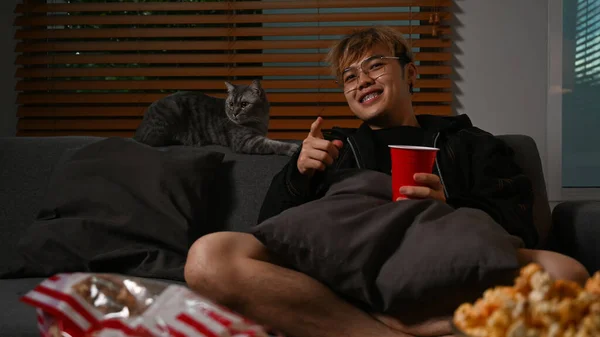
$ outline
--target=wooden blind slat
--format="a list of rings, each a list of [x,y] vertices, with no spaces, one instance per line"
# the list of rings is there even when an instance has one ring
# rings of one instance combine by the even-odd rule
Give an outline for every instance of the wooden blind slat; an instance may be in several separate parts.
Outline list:
[[[20,80],[15,87],[17,91],[23,91],[77,90],[184,90],[223,90],[225,85],[223,80],[209,80],[205,81],[191,80],[141,80],[137,81],[127,80],[80,80],[58,81],[49,81],[39,80],[35,81],[27,80]],[[260,85],[266,89],[337,89],[338,85],[332,80],[263,80]],[[451,80],[447,79],[420,79],[415,83],[414,88],[451,88]],[[238,81],[230,81],[235,84],[248,84],[249,81],[236,80]]]
[[[296,120],[284,119],[274,119],[269,122],[269,129],[273,130],[282,129],[289,130],[296,129],[300,129],[304,128],[308,131],[310,125],[313,121],[313,119],[305,119],[303,123]],[[352,128],[359,127],[362,122],[355,117],[345,119],[324,119],[322,126],[325,129],[330,129],[334,127],[334,126]]]
[[[116,137],[131,138],[134,134],[134,130],[124,131],[106,131],[84,130],[86,131],[76,130],[63,131],[53,130],[37,130],[19,129],[16,134],[16,136],[21,137],[49,137],[72,136],[77,136],[100,137]]]
[[[212,63],[251,63],[274,62],[321,62],[325,56],[324,54],[281,54],[269,53],[267,54],[162,54],[114,54],[92,55],[83,54],[79,55],[65,55],[29,56],[19,55],[16,60],[16,64],[26,65],[45,64],[127,64],[129,63],[158,64],[162,63],[175,64]],[[419,57],[430,59],[437,58],[447,58],[451,53],[426,53],[429,54],[443,54],[441,55],[424,55]]]
[[[47,130],[51,129],[64,130],[135,130],[141,122],[142,118],[132,118],[130,119],[119,119],[115,120],[109,119],[57,119],[53,120],[43,119],[32,119],[22,120],[18,122],[20,130]],[[269,129],[272,130],[282,129],[286,130],[297,129],[309,129],[312,119],[305,119],[299,123],[297,120],[281,119],[274,119],[269,121]],[[323,128],[329,129],[334,126],[345,127],[358,127],[361,121],[354,117],[344,119],[324,119]]]
[[[106,137],[116,137],[131,138],[134,134],[134,130],[126,131],[96,131],[92,130],[86,131],[79,131],[75,130],[67,131],[58,131],[20,130],[16,132],[18,137],[46,137],[69,136],[83,136]],[[291,140],[296,140],[305,139],[307,132],[273,130],[268,132],[268,136],[272,139]]]
[[[116,120],[108,119],[39,119],[18,120],[18,125],[19,129],[28,130],[50,130],[48,129],[67,130],[135,130],[142,119],[137,118],[135,119],[120,119]]]
[[[235,37],[268,36],[294,36],[327,35],[344,35],[360,26],[343,26],[341,27],[295,27],[229,28],[139,28],[135,29],[119,28],[85,29],[62,29],[55,32],[47,30],[23,30],[15,33],[15,37],[19,39],[61,39],[116,38],[155,38],[178,37],[184,38],[195,37],[222,37],[226,36]],[[426,25],[419,26],[397,26],[393,28],[398,31],[404,34],[430,34],[434,26]],[[448,34],[451,32],[449,27],[445,26],[439,26],[438,30],[438,34]]]
[[[173,64],[218,63],[254,63],[273,62],[277,63],[288,62],[319,62],[324,60],[326,54],[288,54],[262,53],[260,54],[160,54],[118,54],[90,55],[86,54],[76,55],[56,55],[30,56],[18,55],[15,63],[19,65],[62,64],[127,64],[131,63],[144,64],[158,64],[162,63]],[[447,61],[451,60],[452,54],[447,52],[418,52],[414,54],[415,61]]]
[[[238,50],[242,49],[249,50],[272,49],[310,49],[329,48],[333,42],[332,40],[274,41],[268,41],[261,40],[257,41],[185,41],[181,42],[175,41],[146,41],[100,42],[21,42],[16,45],[15,52],[45,52],[72,51],[76,52],[87,51],[134,51],[155,50],[160,51],[165,50]],[[431,47],[434,48],[447,48],[451,47],[451,41],[442,39],[418,39],[412,41],[412,47],[417,48]]]
[[[229,15],[150,15],[146,16],[122,15],[99,16],[69,15],[37,16],[33,17],[23,16],[15,18],[14,25],[19,26],[55,26],[78,25],[145,25],[168,24],[176,25],[189,24],[260,23],[305,22],[325,22],[393,20],[425,20],[429,19],[429,14],[425,12],[406,13],[400,12],[381,12],[379,13],[364,13],[359,17],[354,14],[341,13],[313,14],[283,14]],[[442,12],[441,19],[448,20],[451,14],[447,12]]]
[[[142,106],[111,106],[109,110],[104,106],[61,106],[57,107],[45,106],[22,106],[18,108],[17,117],[36,117],[40,118],[59,117],[136,117],[143,116],[147,108],[147,104]],[[275,117],[316,117],[318,116],[329,117],[352,116],[352,113],[347,106],[288,106],[284,107],[274,106],[270,110],[270,116]],[[413,107],[416,114],[451,115],[451,106],[447,105],[432,106],[422,105],[417,105]]]
[[[214,68],[207,67],[153,68],[38,68],[21,68],[17,70],[16,77],[25,78],[78,77],[93,77],[144,76],[186,77],[195,76],[330,76],[330,69],[326,67],[264,67]],[[434,75],[451,74],[452,70],[451,66],[422,66],[418,68],[419,73],[425,75]]]
[[[301,9],[324,8],[351,8],[374,7],[413,6],[434,7],[432,6],[447,7],[451,6],[451,0],[372,0],[368,1],[360,0],[305,0],[299,1],[295,0],[289,1],[257,1],[235,2],[198,2],[186,3],[184,7],[179,3],[132,3],[128,2],[118,3],[105,2],[101,3],[57,4],[17,4],[15,11],[17,13],[33,13],[56,12],[85,12],[126,11],[130,12],[143,11],[193,11],[226,10],[271,9]]]
[[[165,93],[98,93],[82,94],[75,93],[71,94],[19,94],[17,97],[17,104],[64,104],[101,103],[105,104],[112,103],[140,103],[149,104],[165,96]],[[270,93],[268,98],[271,103],[286,103],[290,102],[307,103],[342,103],[346,102],[345,97],[340,93]],[[430,93],[423,93],[419,92],[412,95],[413,102],[452,102],[452,97],[451,93],[442,92]],[[211,96],[224,98],[227,95],[224,93],[215,93]]]
[[[111,106],[109,110],[104,106],[19,106],[17,113],[17,117],[99,117],[123,117],[142,116],[148,107],[146,104],[141,106]]]
[[[301,140],[305,138],[308,132],[306,131],[296,132],[290,131],[286,131],[274,130],[268,132],[268,136],[272,139],[283,140]]]
[[[153,80],[133,81],[127,80],[109,81],[103,80],[99,81],[93,80],[76,81],[72,80],[66,81],[40,81],[19,81],[16,86],[17,90],[25,91],[54,90],[159,90],[163,89],[168,90],[225,90],[224,80],[208,80],[204,81],[192,80]],[[313,89],[322,88],[333,89],[338,88],[337,84],[332,80],[263,80],[260,85],[266,89]],[[438,82],[431,82],[436,80],[421,80],[421,86],[430,86],[449,87],[450,83]],[[249,81],[234,80],[229,82],[236,84],[248,84]],[[416,87],[420,87],[417,83]]]

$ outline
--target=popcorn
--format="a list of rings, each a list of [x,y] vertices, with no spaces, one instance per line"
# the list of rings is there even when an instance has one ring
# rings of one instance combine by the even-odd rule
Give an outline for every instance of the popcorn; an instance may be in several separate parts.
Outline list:
[[[467,335],[475,337],[505,337],[569,337],[600,336],[600,271],[588,279],[584,288],[574,282],[565,280],[554,280],[538,264],[530,264],[522,268],[512,287],[500,286],[486,290],[481,298],[476,300],[474,304],[464,303],[456,309],[453,318],[454,325]]]
[[[133,278],[111,274],[72,273],[74,274],[59,274],[44,281],[21,298],[22,301],[35,307],[37,312],[38,327],[43,337],[164,337],[268,337],[267,333],[263,327],[193,292],[185,287],[150,280]]]

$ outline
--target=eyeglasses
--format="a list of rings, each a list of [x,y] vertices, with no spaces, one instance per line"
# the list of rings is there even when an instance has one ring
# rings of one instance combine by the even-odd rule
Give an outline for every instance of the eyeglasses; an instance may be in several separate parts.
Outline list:
[[[400,57],[384,56],[372,56],[360,62],[360,70],[372,79],[375,80],[387,73],[386,69],[389,64],[391,59],[400,60]],[[343,88],[344,92],[347,93],[357,89],[360,75],[359,70],[354,67],[349,67],[344,70],[340,77],[336,78],[336,83]]]

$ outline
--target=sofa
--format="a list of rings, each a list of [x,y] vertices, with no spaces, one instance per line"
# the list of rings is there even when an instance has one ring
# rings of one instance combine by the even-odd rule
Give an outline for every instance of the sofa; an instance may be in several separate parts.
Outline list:
[[[104,139],[97,137],[0,137],[0,226],[2,233],[0,237],[0,266],[7,265],[16,258],[16,245],[36,217],[43,199],[47,191],[48,181],[55,167],[65,151],[79,148]],[[534,220],[541,237],[540,248],[553,250],[567,254],[582,262],[590,273],[600,270],[600,250],[598,243],[600,228],[595,222],[600,218],[600,203],[588,201],[560,203],[551,213],[548,201],[540,158],[536,145],[531,137],[520,135],[500,135],[515,151],[517,161],[532,180],[535,194]],[[216,210],[220,213],[214,219],[217,223],[213,230],[246,231],[255,224],[262,201],[272,178],[283,166],[288,161],[288,157],[272,155],[252,155],[234,154],[229,149],[217,146],[209,146],[214,150],[225,154],[223,162],[226,168],[219,173],[219,195],[221,207]],[[41,282],[44,278],[20,278],[16,279],[0,279],[0,304],[2,311],[0,318],[0,336],[39,336],[34,309],[20,302],[20,297]]]

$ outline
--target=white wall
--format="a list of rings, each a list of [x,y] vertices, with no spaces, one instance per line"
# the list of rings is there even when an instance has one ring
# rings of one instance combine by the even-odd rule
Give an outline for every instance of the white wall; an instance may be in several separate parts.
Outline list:
[[[525,134],[531,136],[536,141],[546,173],[546,146],[548,39],[548,0],[455,0],[455,71],[455,112],[468,114],[476,126],[495,134]]]
[[[14,64],[16,55],[14,51],[15,48],[13,22],[14,24],[14,9],[16,4],[22,2],[18,0],[2,0],[0,3],[0,47],[0,76],[0,137],[5,136],[14,136],[16,132],[16,94],[14,89],[16,81],[14,77],[16,68]]]

